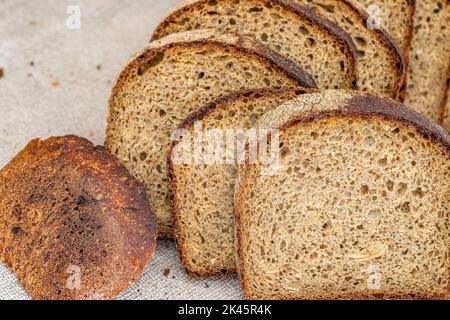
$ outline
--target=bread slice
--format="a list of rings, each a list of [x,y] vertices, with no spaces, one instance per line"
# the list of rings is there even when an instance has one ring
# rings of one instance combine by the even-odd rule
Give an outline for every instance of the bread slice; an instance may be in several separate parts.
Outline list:
[[[412,38],[416,4],[416,0],[355,0],[362,8],[368,12],[374,23],[379,23],[392,37],[401,51],[404,61],[404,67],[406,71],[408,67]],[[405,96],[407,73],[404,71],[400,93],[399,100],[404,101]]]
[[[280,146],[280,161],[276,175],[263,175],[265,164],[247,161],[240,171],[236,198],[238,266],[244,291],[248,299],[370,299],[448,298],[450,274],[449,246],[450,162],[450,137],[442,128],[410,109],[393,101],[355,92],[331,91],[318,94],[304,95],[261,117],[259,128],[277,128]]]
[[[389,33],[401,50],[405,63],[409,58],[409,54],[411,46],[411,41],[413,32],[413,28],[416,0],[354,0],[362,6],[374,20],[374,22],[378,21],[383,28]]]
[[[291,0],[294,2],[306,5],[315,10],[326,18],[335,23],[350,35],[357,48],[358,56],[358,86],[361,90],[388,97],[397,98],[404,78],[404,63],[401,52],[390,35],[381,28],[371,28],[370,20],[367,12],[361,10],[356,6],[354,1],[344,0]]]
[[[441,111],[445,102],[447,86],[448,70],[450,70],[450,2],[442,0],[418,0],[416,6],[416,15],[408,75],[406,93],[405,103],[419,112],[437,122],[441,123]]]
[[[160,229],[160,237],[172,237],[173,228],[168,192],[166,161],[172,133],[188,115],[221,96],[241,89],[261,88],[275,86],[295,86],[316,87],[314,80],[293,63],[249,38],[237,35],[204,30],[174,34],[150,44],[126,65],[115,84],[110,99],[106,143],[107,150],[118,157],[132,173],[136,177],[145,185],[150,201],[155,207]]]
[[[156,218],[147,201],[144,187],[130,175],[119,162],[100,147],[96,147],[87,140],[73,136],[66,136],[41,140],[37,139],[30,142],[0,173],[0,258],[16,275],[20,283],[33,299],[54,300],[107,299],[114,298],[140,276],[151,257],[156,245],[157,228]]]
[[[356,88],[356,48],[348,35],[336,25],[322,18],[309,8],[285,1],[265,0],[222,0],[218,1],[198,0],[184,2],[163,20],[153,35],[153,41],[169,34],[188,30],[213,28],[253,37],[264,44],[295,62],[314,76],[319,88],[327,89],[350,88]]]
[[[190,151],[182,147],[187,143],[191,143],[196,131],[196,126],[201,126],[205,135],[208,130],[215,130],[225,138],[231,129],[235,135],[238,131],[245,133],[252,127],[260,116],[283,103],[296,97],[306,91],[294,88],[272,88],[237,92],[213,102],[187,118],[181,126],[179,130],[185,130],[187,134],[172,144],[168,165],[169,169],[170,187],[175,226],[175,234],[181,259],[189,274],[195,277],[215,276],[236,272],[236,267],[234,237],[234,188],[237,175],[238,163],[237,158],[227,161],[225,151],[221,159],[212,163],[205,161],[194,162]],[[224,142],[224,149],[236,144],[235,139],[229,139]],[[208,145],[208,139],[204,138],[204,143]],[[177,159],[186,159],[189,161],[177,161]]]
[[[443,125],[446,130],[450,133],[450,86],[447,93],[447,100],[444,108],[443,119]]]

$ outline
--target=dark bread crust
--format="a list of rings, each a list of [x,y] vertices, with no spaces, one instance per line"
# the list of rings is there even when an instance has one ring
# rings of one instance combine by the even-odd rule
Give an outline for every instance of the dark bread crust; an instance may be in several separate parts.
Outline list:
[[[300,69],[296,64],[248,37],[241,36],[236,34],[228,33],[234,42],[223,42],[217,39],[214,35],[206,38],[190,41],[180,39],[171,43],[155,47],[148,47],[134,57],[124,68],[114,84],[111,95],[109,99],[109,107],[106,131],[105,147],[108,152],[112,153],[114,127],[116,112],[114,109],[114,100],[121,88],[129,77],[141,66],[143,66],[159,54],[171,49],[200,47],[216,49],[218,48],[231,51],[238,55],[246,55],[260,61],[284,74],[300,87],[311,88],[318,88],[312,76]],[[159,228],[159,238],[173,239],[172,230]]]
[[[156,244],[157,225],[155,216],[146,198],[145,190],[118,161],[101,147],[96,147],[87,140],[74,136],[66,136],[44,140],[34,139],[7,165],[0,172],[0,235],[0,258],[16,275],[20,283],[33,299],[48,300],[110,299],[115,297],[139,277],[153,254]],[[80,270],[80,289],[66,287],[72,272],[71,265]]]
[[[328,118],[339,117],[367,118],[380,119],[403,125],[410,128],[416,132],[426,140],[441,147],[450,159],[450,136],[445,130],[430,119],[423,116],[414,110],[400,103],[387,98],[381,98],[367,93],[362,95],[355,95],[342,109],[338,109],[331,112],[311,113],[306,116],[299,117],[286,124],[280,129],[285,129],[295,125]]]
[[[373,95],[354,92],[354,97],[343,106],[337,107],[332,111],[320,112],[311,111],[293,118],[279,127],[280,133],[293,126],[310,124],[320,120],[349,118],[357,120],[366,119],[380,120],[397,124],[413,131],[425,140],[442,150],[443,155],[450,159],[450,135],[441,127],[412,109],[388,98],[381,98]],[[237,269],[241,285],[245,295],[248,299],[255,299],[249,288],[246,277],[246,269],[240,257],[244,256],[242,241],[243,236],[241,224],[243,199],[248,182],[247,177],[249,165],[248,160],[241,166],[239,178],[236,186],[235,217],[235,230],[237,262]],[[422,294],[412,294],[408,295],[393,293],[383,293],[340,296],[336,295],[302,296],[282,295],[280,299],[293,300],[297,299],[320,300],[357,300],[368,299],[404,300],[408,299],[421,300],[446,300],[450,299],[450,280],[447,292],[440,295],[426,293]]]
[[[263,2],[267,5],[275,5],[280,6],[287,10],[292,14],[297,16],[309,22],[322,32],[326,33],[338,41],[342,50],[351,62],[350,76],[349,81],[349,88],[357,89],[357,49],[349,35],[336,24],[324,18],[315,11],[308,7],[290,1],[282,0],[250,0],[257,4]],[[154,41],[162,38],[168,25],[185,13],[196,9],[208,4],[209,0],[200,0],[196,1],[192,1],[181,5],[167,16],[159,25],[154,32],[150,41]]]
[[[242,90],[220,98],[188,116],[186,120],[179,126],[179,129],[188,129],[193,126],[196,121],[200,121],[210,114],[214,111],[220,109],[225,108],[234,102],[245,98],[251,100],[258,100],[267,97],[275,97],[290,94],[299,95],[317,91],[312,89],[303,89],[292,87],[283,87],[281,88],[268,88],[252,90]],[[180,143],[181,139],[173,142],[170,149],[167,154],[167,162],[169,174],[169,187],[170,201],[174,226],[174,234],[175,240],[180,257],[180,259],[188,274],[193,278],[220,277],[236,274],[237,270],[212,270],[201,272],[191,270],[185,254],[185,250],[183,244],[184,240],[182,235],[180,221],[180,205],[177,201],[175,195],[177,192],[177,181],[175,173],[175,166],[172,160],[172,153],[175,147]]]

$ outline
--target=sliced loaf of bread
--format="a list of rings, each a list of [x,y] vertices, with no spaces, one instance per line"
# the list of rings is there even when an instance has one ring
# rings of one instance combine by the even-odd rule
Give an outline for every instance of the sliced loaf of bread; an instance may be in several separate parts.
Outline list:
[[[407,80],[405,103],[419,112],[437,122],[441,124],[441,111],[445,102],[447,87],[448,70],[450,70],[450,2],[446,0],[417,0],[416,9],[416,16],[414,26],[414,31]]]
[[[380,95],[395,98],[399,96],[400,90],[404,77],[404,62],[401,52],[389,34],[382,28],[372,25],[368,13],[360,9],[349,0],[291,0],[291,1],[309,6],[325,17],[338,25],[349,34],[356,46],[358,54],[358,85],[359,89]]]
[[[236,272],[234,236],[234,189],[237,176],[238,162],[236,157],[226,160],[230,153],[223,152],[222,157],[211,163],[207,159],[194,163],[193,159],[192,148],[182,148],[187,143],[192,144],[192,140],[199,128],[205,133],[214,130],[224,138],[223,145],[224,150],[237,144],[238,133],[246,135],[260,116],[287,101],[293,99],[306,91],[293,88],[281,88],[279,89],[265,89],[246,91],[241,91],[219,99],[191,115],[180,127],[186,134],[173,143],[168,163],[170,180],[170,188],[174,218],[176,239],[182,262],[190,275],[197,277],[213,276]],[[212,143],[205,138],[202,144]],[[231,140],[229,134],[235,135]],[[245,146],[245,142],[240,145]]]
[[[166,162],[172,134],[179,124],[191,113],[221,96],[241,89],[261,88],[275,86],[293,86],[316,87],[314,80],[290,61],[249,38],[236,35],[211,31],[195,31],[171,35],[148,45],[144,50],[136,55],[124,68],[114,86],[109,104],[109,114],[105,145],[108,151],[117,156],[125,165],[146,187],[150,201],[154,205],[159,223],[160,236],[172,237],[172,220],[169,203]]]
[[[263,116],[258,124],[259,128],[279,128],[280,160],[277,175],[263,175],[264,163],[247,161],[240,169],[236,195],[238,268],[246,296],[251,299],[343,299],[448,298],[450,262],[449,258],[450,170],[450,137],[441,127],[407,107],[389,100],[354,92],[331,91],[318,94],[306,94]]]
[[[198,0],[184,2],[163,20],[153,35],[153,41],[169,34],[188,30],[213,28],[253,37],[264,44],[295,62],[305,70],[314,76],[319,88],[325,89],[354,88],[356,84],[356,48],[347,33],[330,21],[322,18],[309,8],[286,1],[270,0],[222,0],[216,1]]]

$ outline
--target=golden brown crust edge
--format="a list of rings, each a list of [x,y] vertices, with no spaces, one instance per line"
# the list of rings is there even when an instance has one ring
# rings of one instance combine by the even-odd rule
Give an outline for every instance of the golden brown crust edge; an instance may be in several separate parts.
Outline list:
[[[390,121],[410,128],[415,131],[424,139],[441,148],[444,154],[450,159],[450,135],[446,133],[444,129],[436,124],[428,118],[424,117],[415,111],[403,105],[388,98],[381,98],[368,94],[355,93],[355,96],[351,99],[342,108],[332,112],[312,113],[305,116],[299,116],[280,127],[279,130],[284,130],[294,125],[310,123],[317,120],[335,117],[366,118],[382,119],[386,121]],[[239,177],[236,184],[235,217],[235,227],[237,270],[241,286],[247,299],[252,300],[257,299],[250,290],[245,277],[245,267],[240,257],[244,256],[242,249],[242,235],[241,221],[243,197],[246,188],[249,163],[246,161],[241,167],[239,171]],[[434,299],[439,300],[446,300],[450,298],[450,283],[448,292],[441,295],[428,294],[420,295],[403,295],[375,294],[343,296],[334,295],[324,296],[306,296],[296,299],[321,300],[325,299],[336,300],[384,299],[401,300],[405,299],[426,300]],[[279,298],[293,300],[293,297],[285,295]]]
[[[174,237],[181,262],[189,275],[193,278],[220,277],[236,274],[238,269],[228,270],[221,269],[206,271],[191,270],[186,258],[183,244],[184,240],[181,233],[181,225],[179,224],[180,216],[179,204],[175,196],[177,192],[177,182],[175,172],[175,166],[172,160],[172,154],[175,147],[182,141],[180,140],[173,141],[167,155],[167,163],[169,174],[169,194],[173,220],[174,222]],[[242,98],[260,98],[268,96],[275,96],[285,94],[292,92],[298,95],[317,91],[316,90],[290,87],[273,88],[269,88],[250,90],[242,90],[220,98],[188,116],[177,129],[188,129],[194,125],[196,121],[200,121],[212,112],[220,108],[224,108],[231,103]]]
[[[112,299],[127,288],[130,284],[138,279],[152,256],[156,245],[156,218],[149,206],[143,186],[132,177],[124,167],[101,147],[96,147],[86,139],[73,136],[53,137],[46,140],[36,139],[32,141],[0,171],[0,180],[2,184],[15,179],[16,174],[23,174],[33,168],[42,166],[41,161],[50,168],[69,167],[71,171],[83,171],[83,179],[90,179],[98,182],[99,189],[102,195],[108,194],[108,206],[124,208],[120,211],[111,211],[116,213],[116,225],[120,230],[128,235],[124,248],[128,248],[126,252],[122,249],[122,266],[129,266],[118,271],[123,277],[105,277],[109,270],[103,269],[108,266],[103,264],[101,258],[98,265],[92,261],[79,267],[91,269],[83,271],[82,276],[88,276],[88,279],[82,277],[84,285],[78,290],[69,291],[54,284],[66,274],[48,274],[45,279],[33,284],[29,283],[28,275],[19,267],[17,277],[23,286],[33,299],[71,300],[84,299]],[[14,273],[19,265],[33,263],[33,261],[15,261],[15,253],[11,254],[7,248],[0,248],[2,252],[2,259]],[[50,244],[49,254],[53,254],[51,250],[62,250],[64,255],[73,253],[74,244],[59,240],[58,245]],[[24,205],[24,211],[29,200],[19,200],[27,195],[11,195],[12,201],[19,201],[19,205]],[[86,255],[101,253],[90,252],[90,249],[101,250],[99,246],[91,244],[84,248]],[[28,238],[37,235],[34,230],[29,237],[25,231],[32,227],[25,224],[20,226],[26,230],[19,234]],[[86,185],[79,185],[77,190],[84,194]],[[90,206],[91,200],[86,199],[82,206]],[[42,226],[43,229],[54,233],[50,227]],[[75,241],[76,237],[67,236],[69,241]],[[18,251],[16,257],[20,257],[22,253]],[[51,272],[51,269],[45,272],[41,270],[43,274]],[[117,247],[111,251],[118,253]],[[64,229],[58,229],[64,235]],[[66,219],[60,216],[55,219]],[[79,232],[84,232],[83,226]],[[26,221],[18,220],[21,224]],[[32,250],[29,256],[33,256]],[[36,186],[41,182],[37,181]],[[8,242],[3,243],[8,246]]]
[[[326,19],[310,8],[290,1],[282,0],[267,0],[268,3],[281,6],[292,13],[306,20],[310,23],[314,25],[323,32],[329,34],[339,42],[343,51],[351,62],[350,76],[347,84],[349,88],[357,89],[357,48],[348,34],[336,24]],[[155,41],[165,36],[165,28],[172,22],[170,22],[186,12],[194,10],[208,3],[208,0],[196,0],[194,1],[186,1],[182,3],[174,10],[167,15],[160,23],[153,34],[150,41]],[[257,2],[259,1],[251,0]]]

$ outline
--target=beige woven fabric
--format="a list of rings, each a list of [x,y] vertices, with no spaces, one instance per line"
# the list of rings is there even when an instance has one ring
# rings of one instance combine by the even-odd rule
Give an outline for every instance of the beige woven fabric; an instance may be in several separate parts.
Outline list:
[[[135,0],[131,1],[115,0],[2,0],[0,4],[0,68],[4,68],[4,75],[0,80],[0,166],[5,165],[31,138],[67,134],[71,133],[86,137],[98,144],[103,144],[108,97],[114,79],[131,54],[143,47],[149,39],[153,29],[166,12],[175,6],[180,0]],[[188,278],[178,260],[178,255],[172,242],[162,240],[151,263],[140,280],[119,297],[122,299],[242,299],[242,294],[236,278],[216,280],[192,280]],[[0,299],[28,299],[13,275],[5,267],[0,265]],[[72,30],[77,24],[77,10],[80,10],[81,30]]]

